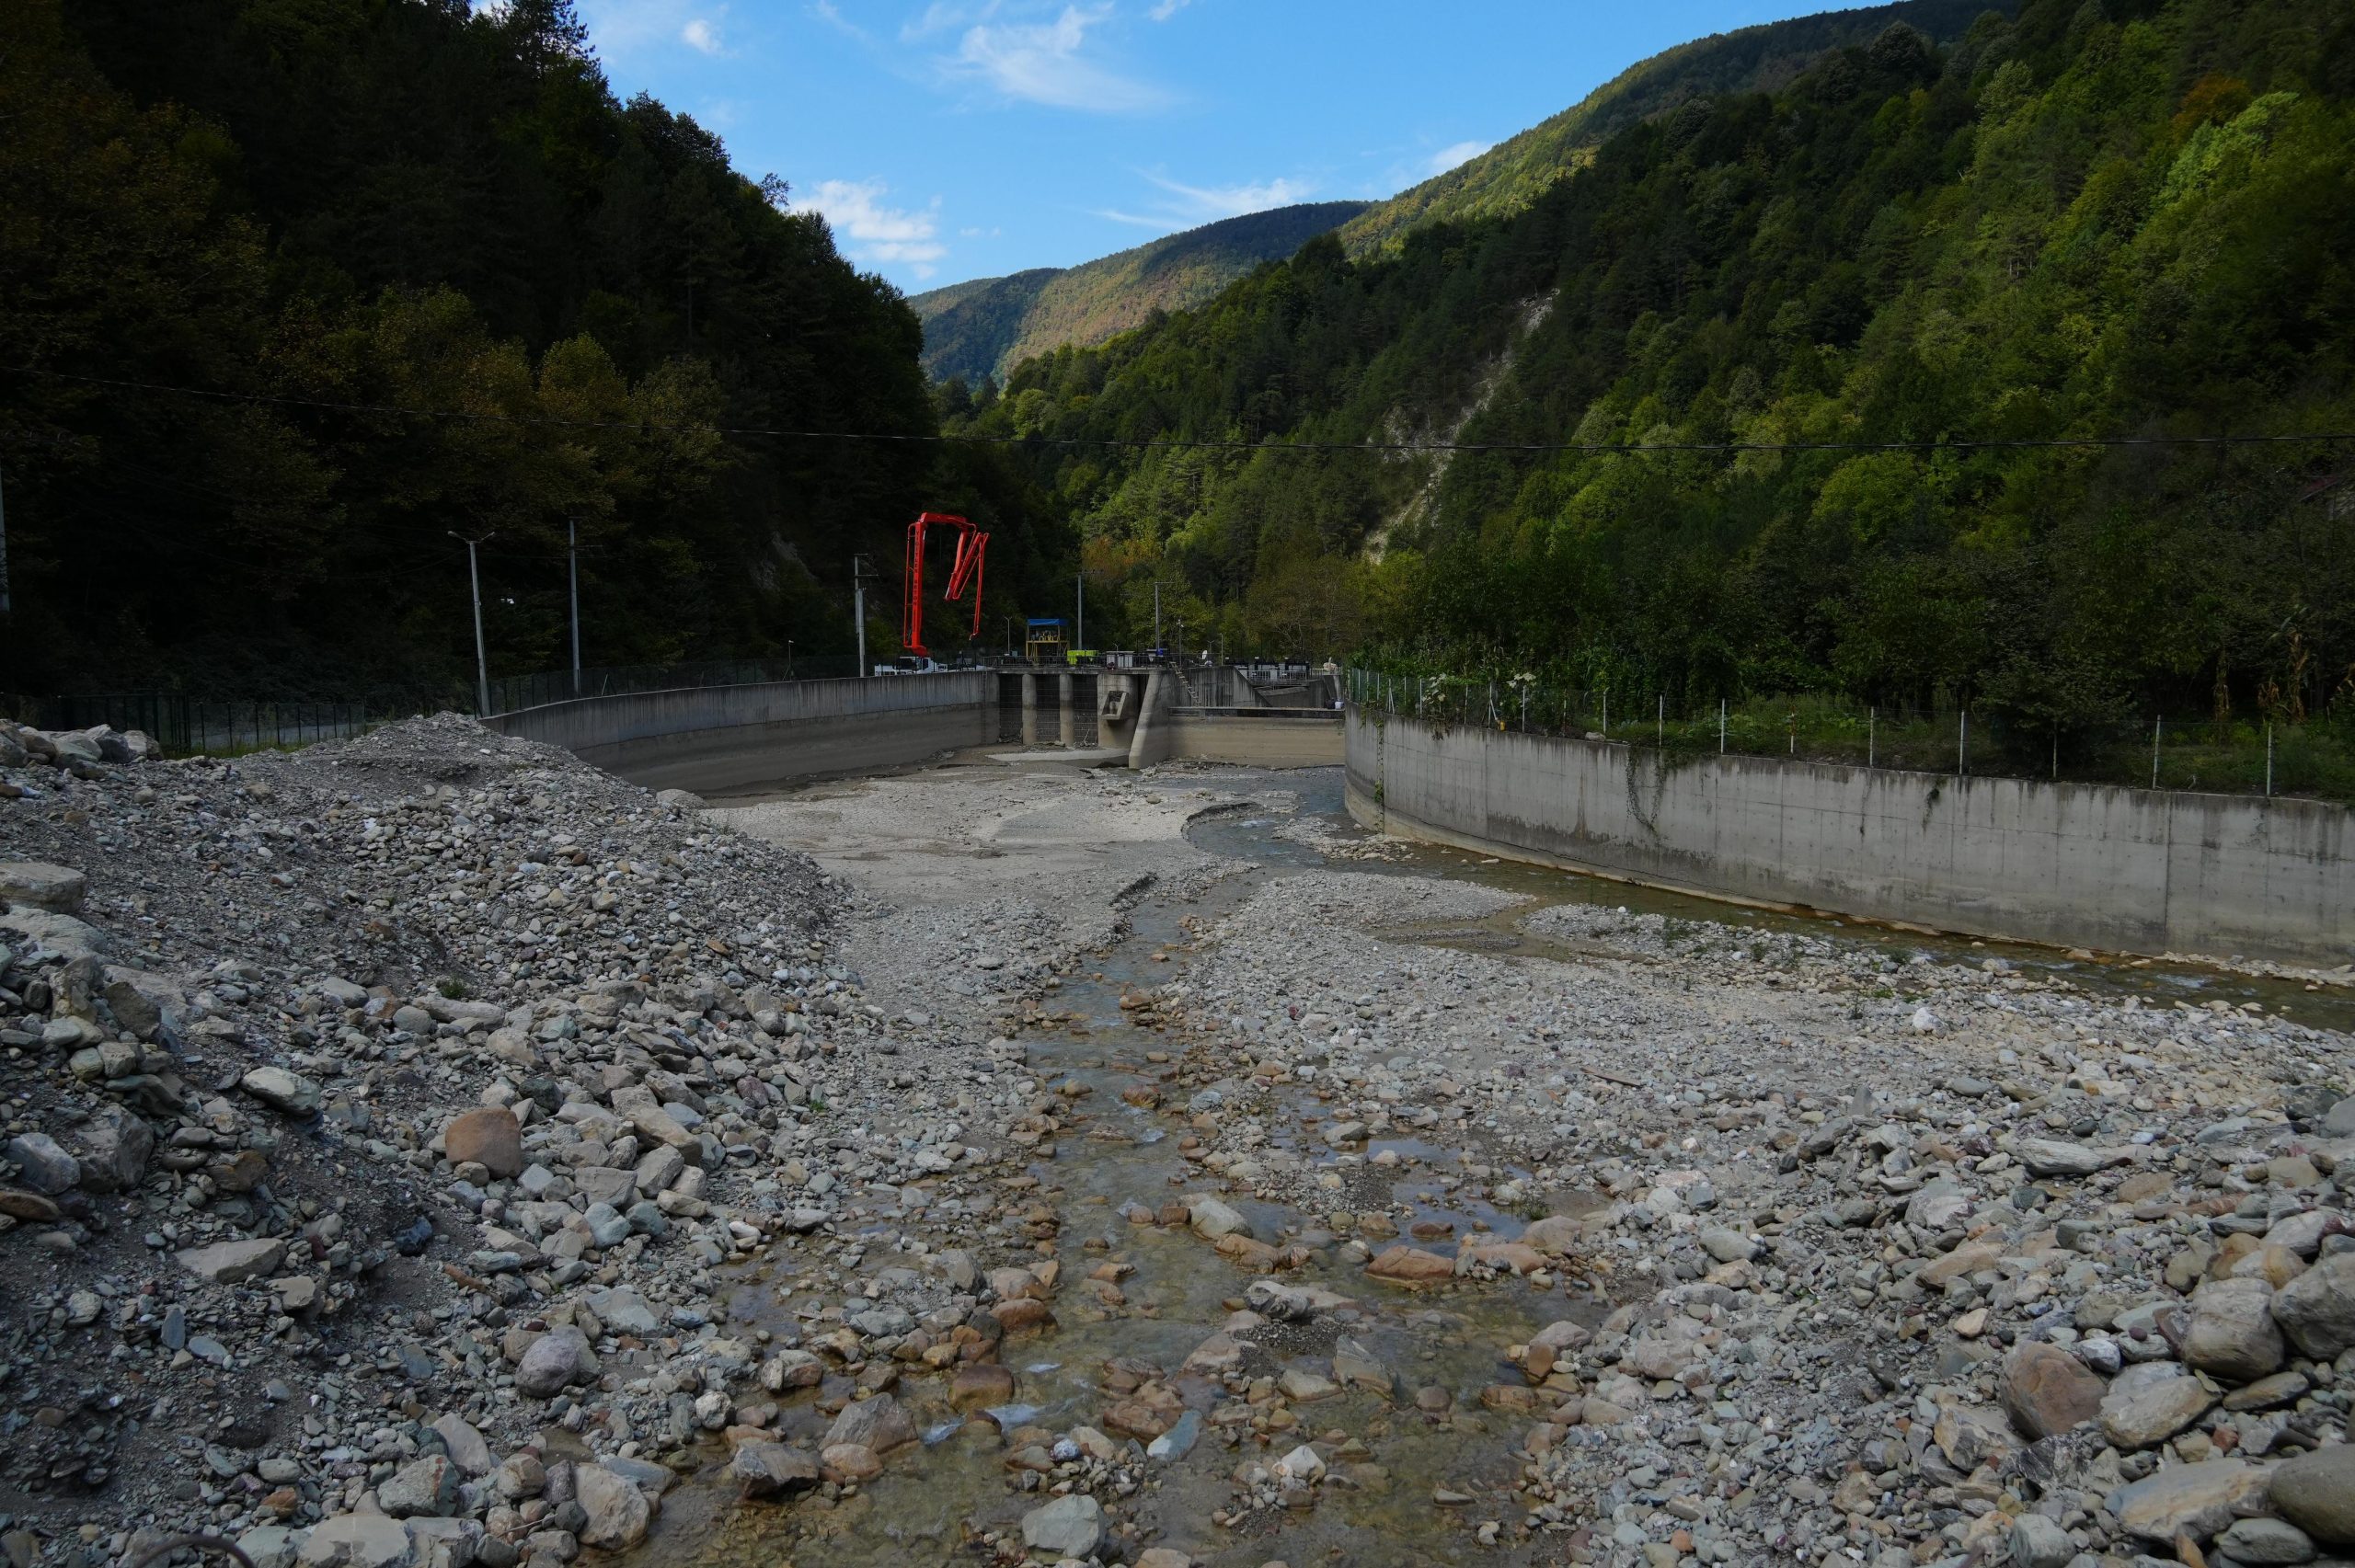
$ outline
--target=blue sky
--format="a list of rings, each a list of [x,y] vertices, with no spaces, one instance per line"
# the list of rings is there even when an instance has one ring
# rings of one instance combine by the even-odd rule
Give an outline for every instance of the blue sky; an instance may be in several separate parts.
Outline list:
[[[796,204],[825,211],[846,254],[910,292],[1035,266],[1067,266],[1219,218],[1290,202],[1387,197],[1563,109],[1633,62],[1692,37],[1827,8],[1826,0],[1649,0],[1642,5],[1546,0],[578,0],[601,60],[617,93],[649,92],[721,134],[741,171],[787,178]]]

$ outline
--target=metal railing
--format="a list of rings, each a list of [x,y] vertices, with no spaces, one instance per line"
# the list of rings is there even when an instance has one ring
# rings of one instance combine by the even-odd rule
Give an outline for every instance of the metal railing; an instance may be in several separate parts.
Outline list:
[[[1440,725],[1603,739],[1685,755],[1745,755],[1964,775],[1986,775],[2227,794],[2296,795],[2355,803],[2355,715],[2334,715],[2293,724],[2257,716],[2219,721],[2211,715],[2152,715],[2045,727],[1963,707],[1920,709],[1865,704],[1821,694],[1750,698],[1689,710],[1654,694],[1628,698],[1603,689],[1583,690],[1527,676],[1501,678],[1396,674],[1353,668],[1343,675],[1347,700],[1354,707]]]
[[[489,681],[490,715],[504,714],[561,702],[643,692],[858,676],[856,655],[844,654],[587,669],[543,672]]]

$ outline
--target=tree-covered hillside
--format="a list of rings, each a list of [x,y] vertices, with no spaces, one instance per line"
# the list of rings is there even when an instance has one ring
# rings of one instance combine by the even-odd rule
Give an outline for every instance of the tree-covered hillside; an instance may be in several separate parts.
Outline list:
[[[1796,17],[1695,40],[1637,63],[1571,107],[1457,166],[1371,207],[1341,227],[1338,237],[1352,257],[1395,249],[1410,229],[1428,223],[1501,217],[1522,210],[1544,190],[1589,160],[1597,146],[1620,131],[1697,99],[1726,94],[1777,91],[1829,51],[1866,44],[1894,22],[1904,22],[1940,44],[1959,39],[1980,16],[1991,9],[2010,13],[2018,0],[1899,0],[1893,3]]]
[[[1132,636],[1156,577],[1166,602],[1240,647],[1335,652],[1363,643],[1459,665],[1487,658],[1684,707],[1752,692],[1827,691],[1909,704],[1960,696],[2003,723],[2040,734],[2161,704],[2309,715],[2355,699],[2355,453],[2348,443],[2039,445],[2051,441],[2355,431],[2355,14],[2338,0],[2027,0],[2016,21],[1989,14],[1947,50],[1903,26],[1826,57],[1775,95],[1724,95],[1626,128],[1518,215],[1416,228],[1391,258],[1354,260],[1329,236],[1187,313],[1088,351],[1063,351],[1021,368],[998,399],[957,416],[973,432],[1083,441],[1223,441],[1229,451],[1040,446],[1036,479],[1084,532],[1104,615],[1128,605]],[[1445,454],[1373,447],[1448,438],[1505,449]]]
[[[1363,202],[1336,201],[1293,205],[1223,220],[1069,269],[1036,269],[1000,278],[965,282],[910,297],[909,303],[924,321],[925,368],[936,378],[977,384],[986,378],[1001,378],[1019,361],[1065,346],[1091,347],[1146,322],[1154,314],[1200,305],[1259,264],[1291,256],[1304,243],[1363,212]]]
[[[898,530],[919,506],[962,507],[998,528],[990,581],[1011,594],[1042,570],[1015,482],[989,460],[900,443],[822,442],[720,433],[737,428],[927,433],[935,428],[915,318],[890,286],[844,264],[821,221],[781,211],[782,189],[733,173],[716,137],[650,99],[615,100],[565,0],[476,7],[462,0],[23,1],[0,10],[0,448],[15,612],[0,643],[0,692],[178,686],[215,695],[469,690],[473,658],[465,534],[479,536],[493,673],[558,667],[567,658],[565,537],[577,521],[589,663],[848,648],[853,631],[838,602],[853,549],[895,553]]]

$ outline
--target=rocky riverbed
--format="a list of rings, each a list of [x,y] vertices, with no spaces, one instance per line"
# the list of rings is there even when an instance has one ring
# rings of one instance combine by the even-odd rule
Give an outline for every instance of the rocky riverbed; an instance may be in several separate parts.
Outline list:
[[[1135,775],[950,766],[705,811],[446,717],[281,758],[164,763],[129,737],[0,736],[0,1063],[11,1099],[0,1195],[5,1547],[15,1562],[114,1563],[192,1529],[238,1539],[258,1568],[463,1568],[613,1553],[660,1562],[1481,1562],[2260,1563],[2355,1556],[2346,1403],[2355,1386],[2355,1132],[2348,1036],[2205,988],[2173,1004],[1950,945],[1660,914],[1442,876],[1315,810],[1326,784],[1192,768]]]

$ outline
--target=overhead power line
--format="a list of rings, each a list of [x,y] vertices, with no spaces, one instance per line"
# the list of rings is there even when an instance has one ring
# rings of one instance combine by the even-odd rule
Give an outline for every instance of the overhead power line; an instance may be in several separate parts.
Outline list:
[[[1033,436],[804,429],[667,421],[576,419],[470,410],[436,409],[231,392],[87,375],[32,367],[16,367],[17,373],[95,385],[254,405],[456,421],[638,432],[671,430],[752,438],[881,443],[1187,451],[1427,453],[1719,454],[2263,446],[2355,442],[2355,432],[2303,432],[2263,434],[2157,434],[2068,437],[1852,441],[1605,442],[1322,441]]]

